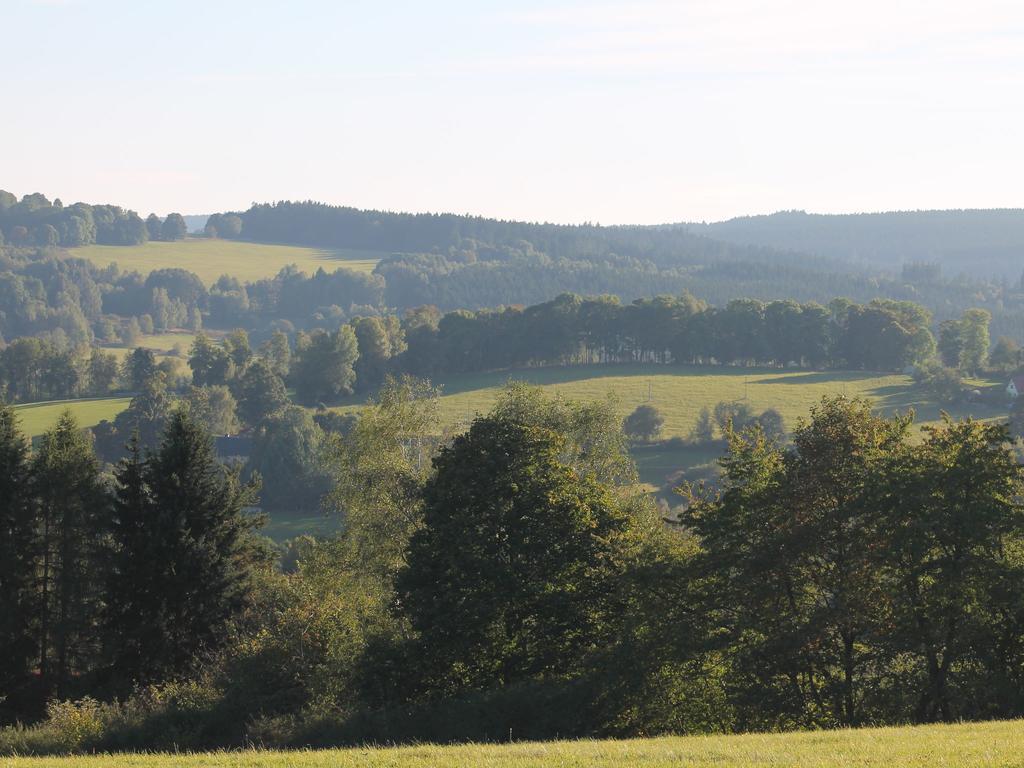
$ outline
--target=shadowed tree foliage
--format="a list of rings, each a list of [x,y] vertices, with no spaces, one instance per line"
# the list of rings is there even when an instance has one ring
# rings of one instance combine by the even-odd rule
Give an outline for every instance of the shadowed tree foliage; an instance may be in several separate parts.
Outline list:
[[[0,688],[10,700],[0,701],[0,721],[7,721],[20,707],[19,695],[29,681],[37,648],[34,632],[34,620],[36,612],[35,574],[38,566],[39,543],[27,441],[18,428],[13,407],[0,402]]]
[[[664,418],[654,406],[648,405],[640,405],[624,420],[623,430],[627,436],[637,439],[647,441],[654,440],[661,432],[664,422]]]
[[[423,524],[410,541],[406,566],[397,577],[399,600],[417,635],[424,681],[435,692],[503,686],[525,679],[566,676],[578,669],[584,657],[598,646],[608,629],[610,584],[622,567],[620,547],[629,521],[608,486],[560,461],[567,440],[551,430],[494,415],[477,419],[467,432],[441,451],[435,462],[436,475],[425,486]]]
[[[245,507],[255,502],[257,488],[239,483],[238,473],[217,463],[210,436],[199,423],[180,410],[171,415],[158,450],[143,459],[136,440],[117,472],[117,492],[111,524],[112,564],[107,590],[107,657],[113,674],[125,684],[163,680],[190,670],[200,653],[214,651],[225,643],[228,622],[243,606],[250,588],[256,553],[249,534],[259,520],[244,513]]]
[[[107,511],[107,496],[91,444],[69,411],[64,411],[55,426],[45,433],[32,462],[34,493],[38,506],[39,543],[42,551],[39,565],[38,620],[38,670],[45,690],[58,698],[72,695],[74,676],[91,668],[98,655],[97,618],[101,596],[101,575],[97,566],[100,535]]]
[[[319,330],[315,331],[307,337],[300,337],[292,362],[291,381],[296,391],[296,396],[301,403],[309,405],[337,400],[340,396],[352,393],[355,380],[353,365],[358,360],[358,347],[355,335],[350,326],[345,326],[333,332]]]

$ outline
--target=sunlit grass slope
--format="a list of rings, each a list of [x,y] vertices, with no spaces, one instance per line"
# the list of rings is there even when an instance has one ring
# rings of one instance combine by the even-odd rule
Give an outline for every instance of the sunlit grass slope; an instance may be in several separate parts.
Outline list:
[[[968,768],[1024,766],[1024,721],[757,735],[669,737],[638,740],[531,743],[500,745],[427,746],[288,752],[254,751],[184,755],[100,755],[83,758],[0,759],[3,768],[180,768],[356,768],[578,768],[755,768],[786,766],[797,768],[932,768],[938,766]]]
[[[441,406],[442,419],[448,424],[466,423],[476,414],[488,410],[509,379],[531,382],[574,399],[599,399],[613,393],[624,416],[643,403],[654,405],[665,418],[664,437],[688,436],[704,407],[711,409],[720,401],[739,401],[747,403],[756,413],[772,407],[780,412],[789,428],[826,394],[843,394],[868,398],[887,413],[915,408],[918,423],[939,419],[941,409],[913,388],[909,376],[858,372],[831,371],[815,372],[772,369],[641,365],[607,365],[552,368],[538,368],[440,378],[435,382],[443,387]],[[1006,412],[975,404],[952,409],[952,416],[972,414],[984,418],[1002,415]]]
[[[285,265],[294,264],[302,271],[311,274],[321,267],[330,272],[341,267],[358,271],[371,272],[384,254],[375,252],[348,250],[327,250],[303,247],[200,238],[190,238],[182,241],[170,242],[151,242],[138,246],[113,246],[95,245],[76,248],[67,251],[73,256],[86,258],[101,266],[116,262],[122,270],[146,274],[155,269],[178,267],[195,273],[205,284],[210,285],[226,273],[243,281],[252,281],[275,276]]]
[[[65,408],[69,408],[82,428],[91,427],[103,420],[113,420],[119,412],[127,408],[130,401],[130,397],[113,397],[109,398],[83,399],[24,404],[14,406],[21,430],[30,437],[39,436],[54,424]]]

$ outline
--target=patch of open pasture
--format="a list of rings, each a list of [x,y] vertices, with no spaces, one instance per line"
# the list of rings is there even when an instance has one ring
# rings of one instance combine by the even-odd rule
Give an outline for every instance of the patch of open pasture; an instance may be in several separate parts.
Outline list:
[[[64,409],[69,409],[83,428],[94,426],[103,420],[113,420],[119,413],[127,408],[130,402],[131,397],[106,397],[108,398],[76,399],[16,405],[15,410],[19,420],[21,430],[30,437],[37,437],[54,425]]]
[[[153,241],[137,246],[90,245],[67,250],[70,255],[87,259],[102,267],[115,262],[123,271],[137,271],[144,275],[156,269],[181,268],[194,273],[208,286],[225,274],[249,282],[275,276],[283,267],[293,264],[310,275],[321,268],[329,272],[342,268],[371,273],[384,253],[346,249],[322,249],[283,245],[203,238],[188,238],[182,241],[166,242]]]
[[[663,437],[687,437],[694,427],[703,408],[712,409],[722,401],[746,403],[756,414],[772,407],[780,412],[789,430],[825,395],[842,394],[869,398],[887,412],[926,402],[914,393],[911,378],[905,375],[850,371],[815,371],[751,368],[640,365],[600,365],[523,369],[439,378],[436,383],[442,387],[441,411],[443,420],[448,424],[468,423],[476,413],[487,412],[509,380],[525,381],[539,385],[573,399],[592,400],[613,396],[623,417],[642,404],[654,405],[665,419]]]

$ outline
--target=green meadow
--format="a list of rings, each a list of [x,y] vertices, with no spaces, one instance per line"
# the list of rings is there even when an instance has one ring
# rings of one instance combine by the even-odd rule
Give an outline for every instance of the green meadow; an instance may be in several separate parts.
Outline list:
[[[665,418],[663,437],[686,437],[691,431],[704,407],[711,409],[720,401],[746,402],[756,413],[772,407],[781,413],[788,429],[826,394],[867,397],[886,413],[903,412],[914,408],[919,423],[938,421],[941,409],[913,387],[910,376],[867,372],[786,370],[770,368],[743,368],[642,365],[599,365],[591,366],[531,368],[438,378],[435,383],[442,388],[441,419],[447,425],[467,424],[477,413],[486,413],[509,380],[530,382],[573,399],[590,400],[613,396],[623,417],[641,404],[653,404]],[[983,419],[1005,415],[1005,411],[976,404],[950,409],[953,416],[975,415]],[[341,406],[345,410],[358,406],[355,402]]]
[[[635,768],[899,768],[1005,768],[1024,765],[1024,720],[986,723],[748,735],[667,737],[616,741],[534,742],[493,745],[383,747],[285,752],[251,751],[186,754],[120,754],[62,758],[0,758],[0,768],[356,768]]]
[[[142,336],[134,347],[129,347],[122,345],[107,345],[103,346],[104,351],[115,355],[120,360],[124,360],[137,346],[151,350],[158,359],[163,357],[174,356],[175,348],[179,349],[183,360],[187,359],[192,344],[195,339],[195,334],[187,331],[172,331],[164,333]],[[206,335],[217,337],[223,334],[211,332]]]
[[[341,267],[371,273],[384,253],[350,250],[330,250],[292,246],[203,238],[188,238],[182,241],[166,242],[153,241],[137,246],[119,246],[93,245],[70,249],[71,256],[85,258],[102,267],[116,262],[123,271],[137,271],[145,275],[155,269],[180,268],[193,272],[207,285],[214,283],[220,276],[227,274],[244,281],[254,281],[275,276],[284,267],[294,263],[301,271],[311,274],[322,268],[329,272]]]
[[[37,437],[53,425],[64,410],[69,409],[82,427],[91,427],[103,420],[112,420],[123,410],[129,406],[130,397],[108,397],[107,398],[81,399],[24,404],[15,406],[16,413],[19,418],[22,431],[30,437]]]

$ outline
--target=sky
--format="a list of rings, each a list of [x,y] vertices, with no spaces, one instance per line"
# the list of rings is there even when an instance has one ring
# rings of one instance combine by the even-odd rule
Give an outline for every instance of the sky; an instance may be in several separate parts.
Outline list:
[[[524,220],[612,224],[705,221],[791,209],[825,212],[1024,206],[1024,4],[1017,0],[703,0],[608,2],[317,0],[174,0],[0,0],[0,188],[75,201],[116,203],[141,212],[194,214],[246,208],[253,202],[304,198],[363,208],[468,213]]]

